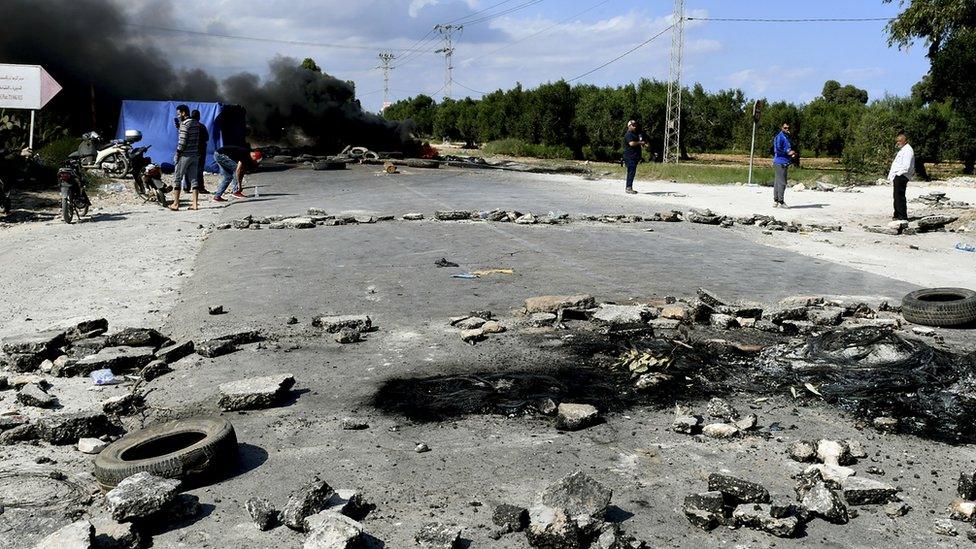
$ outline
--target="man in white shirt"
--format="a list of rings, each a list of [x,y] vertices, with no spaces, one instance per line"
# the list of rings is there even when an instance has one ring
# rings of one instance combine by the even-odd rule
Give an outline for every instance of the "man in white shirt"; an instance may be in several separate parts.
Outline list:
[[[906,192],[908,182],[914,174],[915,164],[914,151],[908,143],[908,138],[904,132],[900,132],[897,136],[896,145],[900,149],[892,163],[888,178],[893,183],[894,209],[893,220],[908,220]]]

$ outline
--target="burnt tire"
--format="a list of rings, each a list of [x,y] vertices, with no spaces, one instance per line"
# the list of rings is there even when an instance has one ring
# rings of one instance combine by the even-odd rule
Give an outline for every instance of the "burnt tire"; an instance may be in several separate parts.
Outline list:
[[[930,326],[945,327],[958,326],[976,322],[976,291],[960,288],[930,288],[915,291],[908,294],[903,298],[902,307],[902,313],[905,319],[911,323]]]
[[[145,471],[157,476],[200,483],[212,479],[221,477],[234,468],[237,458],[237,441],[234,429],[229,421],[218,417],[197,417],[163,423],[130,433],[111,444],[96,456],[94,463],[94,474],[103,490],[110,490],[122,480],[134,474]]]
[[[317,162],[313,165],[313,170],[317,171],[338,170],[342,170],[346,169],[346,162],[330,161],[321,161]]]

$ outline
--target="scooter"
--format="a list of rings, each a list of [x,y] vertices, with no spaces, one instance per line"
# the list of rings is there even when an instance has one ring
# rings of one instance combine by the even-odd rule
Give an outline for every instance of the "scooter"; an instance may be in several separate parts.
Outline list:
[[[82,136],[83,142],[78,152],[83,155],[83,167],[91,169],[102,169],[108,176],[123,177],[131,172],[132,168],[129,159],[129,154],[133,144],[142,139],[142,133],[137,130],[126,130],[124,140],[112,140],[108,145],[104,145],[101,136],[95,132],[88,132]]]
[[[57,174],[60,186],[62,217],[65,223],[71,224],[74,216],[81,217],[87,215],[91,202],[85,190],[83,181],[82,162],[83,155],[77,151],[71,153]]]

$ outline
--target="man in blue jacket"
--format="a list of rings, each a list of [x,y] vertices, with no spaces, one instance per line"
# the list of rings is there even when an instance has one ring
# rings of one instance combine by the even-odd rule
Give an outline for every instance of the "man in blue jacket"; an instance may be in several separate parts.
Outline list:
[[[790,133],[790,127],[789,123],[783,123],[781,127],[781,131],[774,139],[774,159],[773,161],[775,174],[774,185],[774,207],[787,207],[785,203],[785,192],[787,185],[788,168],[796,154],[792,147],[789,137]]]

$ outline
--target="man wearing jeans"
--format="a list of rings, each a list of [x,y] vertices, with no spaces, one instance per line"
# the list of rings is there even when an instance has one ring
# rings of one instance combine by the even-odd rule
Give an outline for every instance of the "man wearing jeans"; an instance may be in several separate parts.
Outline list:
[[[190,108],[186,105],[181,103],[177,108],[178,133],[179,137],[174,158],[175,169],[174,174],[174,202],[168,207],[174,211],[179,211],[180,205],[181,185],[186,192],[192,189],[192,201],[190,209],[194,210],[198,209],[198,192],[197,168],[200,161],[199,154],[199,130],[200,124],[190,117]]]
[[[792,147],[789,137],[790,133],[790,127],[789,123],[783,123],[781,127],[781,131],[774,139],[774,158],[773,162],[775,175],[774,180],[774,208],[782,207],[786,207],[785,200],[785,191],[787,186],[788,168],[796,154]]]
[[[893,220],[908,221],[906,191],[908,182],[914,174],[915,162],[913,148],[909,145],[907,135],[901,131],[896,137],[896,145],[899,149],[889,172],[888,179],[893,185],[893,193],[894,211]]]
[[[643,135],[639,133],[636,121],[630,120],[627,126],[627,131],[624,137],[624,146],[623,161],[627,171],[626,187],[625,192],[628,194],[637,194],[633,187],[633,183],[635,178],[637,167],[641,159],[641,147],[648,147],[648,143],[643,139]]]
[[[213,196],[213,202],[223,202],[227,200],[221,197],[233,179],[234,185],[232,196],[238,198],[247,198],[242,192],[241,186],[243,177],[261,157],[260,152],[243,147],[227,145],[215,150],[214,159],[220,170],[222,179]]]

